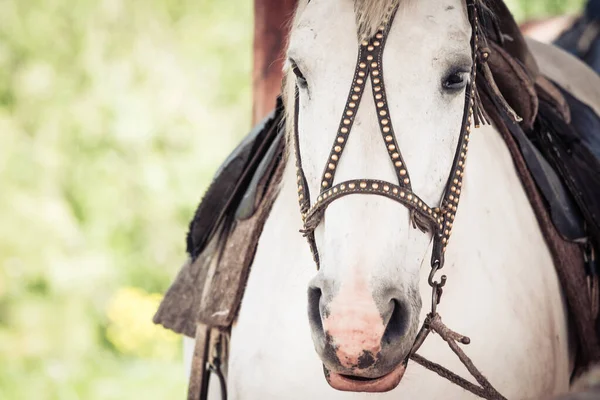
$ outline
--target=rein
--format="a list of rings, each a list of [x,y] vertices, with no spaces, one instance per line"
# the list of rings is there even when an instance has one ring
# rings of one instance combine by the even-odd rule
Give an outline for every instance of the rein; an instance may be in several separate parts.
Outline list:
[[[431,262],[431,271],[428,282],[432,290],[432,300],[431,311],[427,316],[404,363],[406,365],[410,359],[480,397],[491,400],[505,399],[476,368],[457,343],[468,345],[471,339],[454,332],[444,325],[437,311],[447,278],[444,274],[436,281],[436,274],[444,265],[444,254],[451,234],[460,197],[472,122],[477,127],[489,121],[476,88],[477,70],[480,65],[486,79],[494,82],[486,64],[489,54],[479,23],[479,0],[466,0],[472,31],[471,43],[473,64],[466,89],[464,110],[460,134],[453,162],[441,202],[438,207],[431,207],[412,191],[410,176],[399,147],[388,106],[383,71],[383,53],[387,37],[397,10],[397,6],[383,22],[373,37],[361,43],[358,50],[358,58],[352,83],[337,133],[320,181],[321,190],[315,202],[311,204],[309,187],[303,170],[299,144],[298,120],[299,116],[299,101],[298,90],[296,86],[294,133],[299,205],[304,226],[301,232],[306,237],[316,265],[319,270],[319,255],[314,232],[324,217],[327,207],[334,201],[347,195],[360,194],[378,195],[392,199],[408,209],[413,227],[433,234],[433,246]],[[335,173],[353,125],[356,112],[364,95],[367,79],[371,79],[372,95],[375,102],[379,128],[397,177],[397,183],[368,179],[350,180],[334,184]],[[479,384],[478,386],[453,373],[440,365],[427,360],[416,353],[431,331],[441,336]],[[509,106],[505,108],[507,112],[512,111]],[[484,42],[484,46],[480,46],[480,41]]]

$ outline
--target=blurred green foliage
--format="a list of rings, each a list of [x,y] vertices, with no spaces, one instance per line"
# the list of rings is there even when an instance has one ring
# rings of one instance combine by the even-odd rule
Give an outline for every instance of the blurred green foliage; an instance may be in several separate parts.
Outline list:
[[[184,237],[188,221],[214,171],[250,125],[250,92],[252,16],[252,1],[162,0],[0,0],[0,399],[153,399],[182,398],[185,391],[180,338],[151,323],[159,299],[155,293],[163,293],[184,259]]]
[[[578,13],[586,2],[588,0],[504,0],[511,10],[518,21],[522,21],[532,19],[538,19],[551,16],[569,13],[570,14]]]
[[[185,228],[215,169],[250,126],[252,0],[0,0],[0,399],[151,399],[183,398],[186,384],[181,362],[181,338],[150,323],[160,297],[183,261]],[[519,19],[576,10],[583,1],[545,0],[513,0],[508,2]]]

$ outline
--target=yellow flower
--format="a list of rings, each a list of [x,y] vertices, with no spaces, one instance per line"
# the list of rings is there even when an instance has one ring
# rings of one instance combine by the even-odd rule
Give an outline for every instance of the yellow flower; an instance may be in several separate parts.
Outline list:
[[[118,290],[111,299],[107,308],[108,327],[107,332],[107,338],[121,353],[139,357],[172,360],[178,358],[181,350],[181,340],[179,336],[172,332],[154,324],[152,318],[162,298],[160,294],[150,294],[138,288],[126,287]]]

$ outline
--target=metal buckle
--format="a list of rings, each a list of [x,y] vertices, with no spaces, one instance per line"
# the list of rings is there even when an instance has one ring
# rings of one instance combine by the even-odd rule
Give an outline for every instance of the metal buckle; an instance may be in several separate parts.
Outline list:
[[[440,302],[443,291],[442,289],[445,285],[447,280],[447,276],[443,274],[440,278],[440,282],[435,280],[435,275],[440,268],[440,264],[438,260],[432,264],[432,268],[428,280],[429,285],[432,287],[432,292],[431,315],[433,316],[436,314],[437,306]]]

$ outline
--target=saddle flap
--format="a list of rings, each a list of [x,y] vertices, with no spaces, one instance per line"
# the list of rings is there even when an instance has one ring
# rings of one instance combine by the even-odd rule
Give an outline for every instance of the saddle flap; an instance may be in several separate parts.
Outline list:
[[[266,188],[264,195],[254,197],[261,200],[256,204],[252,203],[256,211],[250,216],[243,214],[244,219],[237,219],[233,222],[217,261],[209,267],[209,269],[195,320],[210,326],[229,327],[235,318],[242,298],[248,275],[264,225],[277,195],[280,179],[285,165],[281,160],[284,153],[284,140],[277,140],[274,155],[270,162],[268,172],[261,176],[257,174],[257,181],[256,188]]]
[[[190,337],[194,337],[197,321],[210,326],[227,326],[232,322],[240,302],[248,271],[252,261],[258,240],[270,208],[276,197],[279,179],[283,168],[284,147],[283,110],[282,104],[278,100],[278,106],[272,114],[255,127],[225,161],[215,176],[214,180],[200,204],[191,223],[187,238],[189,257],[167,291],[153,319],[154,323]]]
[[[193,219],[190,224],[187,239],[187,251],[194,260],[200,254],[226,216],[230,215],[238,206],[248,188],[257,169],[269,148],[277,136],[278,132],[278,127],[283,115],[283,104],[278,98],[276,109],[250,132],[223,163],[217,172],[197,209]]]

